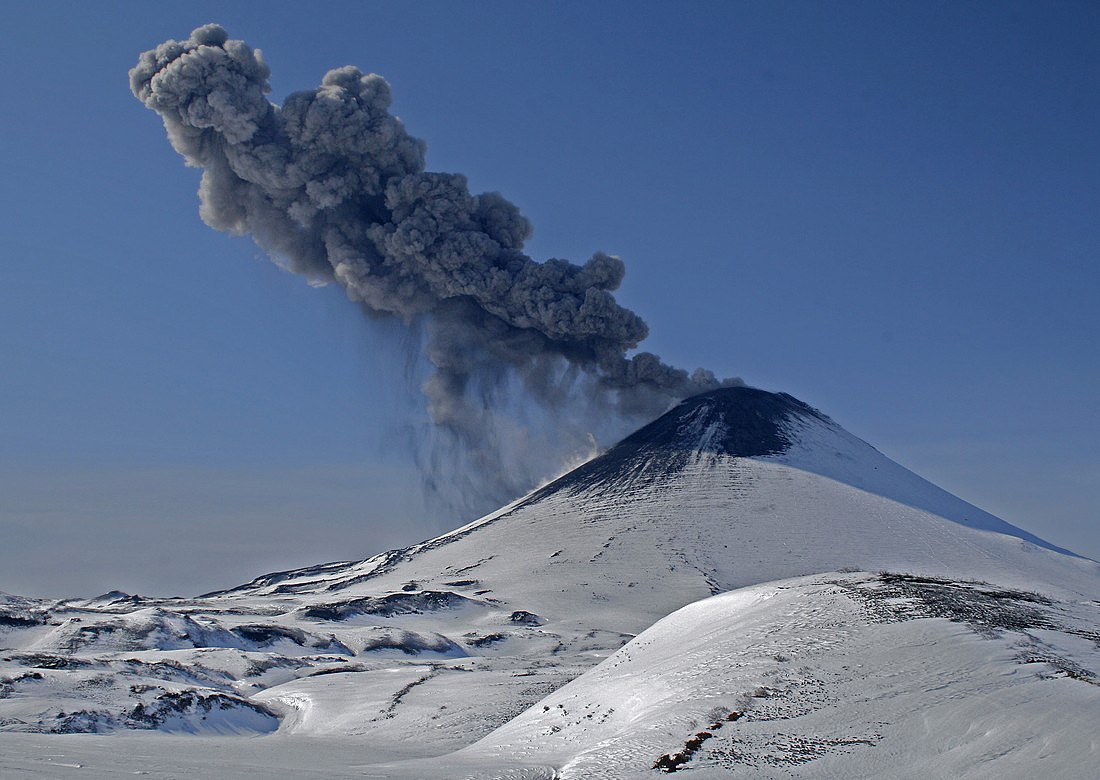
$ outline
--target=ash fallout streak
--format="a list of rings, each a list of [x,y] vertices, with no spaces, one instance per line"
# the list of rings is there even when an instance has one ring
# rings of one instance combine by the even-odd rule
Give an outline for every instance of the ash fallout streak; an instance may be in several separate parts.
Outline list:
[[[581,266],[556,258],[539,263],[521,251],[533,228],[516,206],[497,193],[470,194],[464,175],[425,171],[425,142],[409,135],[398,118],[389,113],[390,86],[382,77],[348,66],[328,71],[320,88],[292,93],[280,107],[267,100],[269,69],[258,52],[211,23],[195,30],[186,41],[169,41],[143,54],[129,75],[133,94],[162,118],[171,144],[191,166],[202,167],[200,215],[210,227],[235,234],[250,234],[275,262],[319,284],[335,281],[371,315],[397,318],[416,336],[412,341],[432,367],[422,386],[430,418],[465,462],[470,484],[463,488],[485,501],[507,500],[532,486],[539,475],[531,463],[525,421],[513,412],[533,400],[545,416],[569,420],[561,447],[574,448],[585,419],[612,413],[623,420],[657,415],[673,401],[741,380],[720,380],[703,368],[689,374],[645,351],[626,357],[648,334],[646,322],[612,297],[626,270],[621,259],[598,251]],[[426,462],[428,483],[440,481],[434,455]]]

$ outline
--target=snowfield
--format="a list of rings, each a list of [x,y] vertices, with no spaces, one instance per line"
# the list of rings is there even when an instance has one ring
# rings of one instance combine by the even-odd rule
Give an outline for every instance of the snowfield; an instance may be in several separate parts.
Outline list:
[[[266,575],[237,588],[190,599],[151,599],[114,592],[92,600],[51,601],[0,595],[0,776],[107,776],[140,772],[154,777],[621,778],[676,772],[694,776],[825,777],[1095,777],[1100,758],[1100,565],[1054,547],[929,484],[792,397],[732,387],[689,399],[601,456],[493,514],[431,541],[371,558]]]

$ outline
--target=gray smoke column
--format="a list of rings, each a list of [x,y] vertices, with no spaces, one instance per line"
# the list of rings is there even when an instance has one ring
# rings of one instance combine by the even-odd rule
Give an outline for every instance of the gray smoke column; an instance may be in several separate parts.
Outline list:
[[[318,283],[337,282],[372,314],[394,316],[423,333],[421,344],[433,371],[422,385],[432,421],[447,430],[482,470],[499,467],[500,397],[509,386],[548,409],[575,404],[612,410],[627,416],[652,416],[674,400],[740,380],[720,381],[701,368],[690,375],[645,352],[626,357],[648,334],[646,323],[612,296],[626,272],[621,259],[598,251],[580,266],[557,258],[538,263],[521,251],[532,227],[516,206],[497,193],[470,194],[463,175],[425,171],[425,143],[408,134],[400,120],[389,112],[391,88],[382,77],[347,66],[327,72],[319,88],[293,93],[279,106],[267,100],[269,70],[259,51],[229,37],[221,26],[210,24],[196,29],[186,41],[169,41],[143,54],[129,75],[133,95],[161,116],[172,145],[190,165],[202,168],[200,214],[210,227],[235,234],[249,234],[278,263]],[[494,489],[499,494],[531,486],[516,484]]]

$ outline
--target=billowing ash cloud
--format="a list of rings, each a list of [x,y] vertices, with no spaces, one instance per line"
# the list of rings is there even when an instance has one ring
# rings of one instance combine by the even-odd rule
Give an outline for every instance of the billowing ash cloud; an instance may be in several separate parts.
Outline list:
[[[169,41],[143,54],[129,75],[133,94],[161,116],[171,143],[189,164],[202,168],[200,214],[210,227],[236,234],[248,233],[280,264],[317,282],[337,282],[371,313],[396,316],[423,333],[423,352],[433,369],[423,386],[431,419],[449,433],[479,468],[510,475],[499,459],[500,395],[509,387],[551,409],[565,403],[641,416],[660,412],[671,401],[725,384],[701,368],[690,375],[645,352],[626,357],[648,334],[643,320],[612,297],[626,270],[620,258],[598,252],[580,266],[558,258],[538,263],[521,251],[532,227],[515,206],[497,193],[470,194],[463,175],[425,171],[425,143],[409,135],[398,118],[389,113],[390,86],[382,77],[347,66],[327,72],[319,88],[293,93],[280,107],[267,100],[269,69],[257,51],[212,24],[197,28],[186,41]],[[492,489],[498,495],[531,486],[516,484]]]

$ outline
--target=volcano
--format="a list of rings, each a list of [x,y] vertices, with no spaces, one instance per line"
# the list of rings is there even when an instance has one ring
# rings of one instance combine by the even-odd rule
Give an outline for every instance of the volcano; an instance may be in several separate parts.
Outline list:
[[[1033,766],[1056,751],[1063,777],[1093,763],[1087,725],[1100,710],[1100,565],[1062,550],[965,502],[893,462],[822,413],[786,394],[734,386],[694,396],[587,463],[496,512],[432,540],[369,558],[269,574],[232,589],[188,599],[152,599],[115,593],[82,602],[0,597],[0,727],[16,745],[41,745],[42,737],[17,732],[106,732],[122,730],[193,733],[192,751],[174,741],[170,766],[201,774],[217,754],[220,777],[244,776],[266,760],[279,770],[316,768],[328,777],[640,777],[672,771],[713,778],[749,768],[758,776],[872,776],[916,770],[935,777]],[[225,734],[266,734],[236,760],[210,747],[227,744]],[[119,757],[85,740],[77,750],[87,766]],[[20,770],[44,772],[28,748]]]

